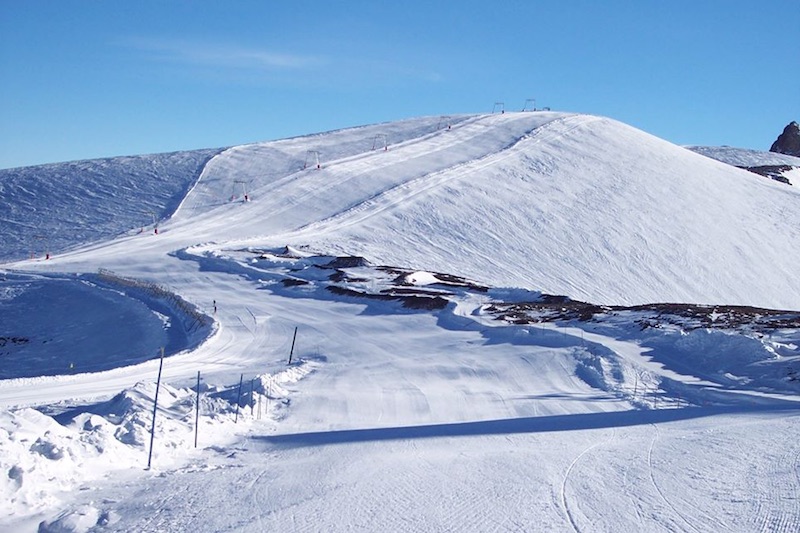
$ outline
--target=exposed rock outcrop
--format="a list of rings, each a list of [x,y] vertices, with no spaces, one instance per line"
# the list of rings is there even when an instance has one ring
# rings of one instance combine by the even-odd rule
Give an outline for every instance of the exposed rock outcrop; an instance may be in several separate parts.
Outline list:
[[[769,151],[779,153],[800,157],[800,126],[796,121],[792,121],[785,128],[783,132],[772,145]]]

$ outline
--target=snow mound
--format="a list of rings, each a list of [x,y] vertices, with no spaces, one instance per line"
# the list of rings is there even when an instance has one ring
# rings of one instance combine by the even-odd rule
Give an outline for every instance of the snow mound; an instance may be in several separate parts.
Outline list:
[[[54,508],[66,493],[116,472],[147,467],[156,383],[142,381],[132,388],[124,390],[108,401],[90,405],[67,408],[52,416],[31,408],[24,408],[0,411],[0,470],[8,474],[0,477],[0,520],[18,519]],[[286,386],[299,380],[315,369],[315,362],[302,361],[280,372],[256,376],[257,385],[250,396],[239,396],[236,385],[210,386],[204,383],[201,388],[198,436],[201,449],[228,445],[257,418],[272,419],[280,418],[290,393]],[[199,452],[194,449],[197,391],[162,384],[159,391],[152,459],[153,468],[162,471],[184,464]],[[92,507],[80,507],[66,512],[51,521],[45,521],[39,530],[81,532],[97,525],[107,524],[114,519],[102,510]]]
[[[105,526],[112,525],[115,521],[113,515],[104,514],[98,509],[91,505],[81,505],[76,508],[62,513],[54,521],[43,521],[38,528],[39,533],[86,533],[96,526]]]

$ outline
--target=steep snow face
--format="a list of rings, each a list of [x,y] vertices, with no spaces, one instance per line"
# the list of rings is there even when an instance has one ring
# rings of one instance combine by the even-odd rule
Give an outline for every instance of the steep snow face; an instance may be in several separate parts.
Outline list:
[[[153,222],[168,216],[175,210],[207,160],[219,150],[199,150],[195,151],[90,160],[0,170],[0,217],[4,231],[0,232],[0,262],[53,253],[81,243],[110,238],[135,227],[152,226]]]

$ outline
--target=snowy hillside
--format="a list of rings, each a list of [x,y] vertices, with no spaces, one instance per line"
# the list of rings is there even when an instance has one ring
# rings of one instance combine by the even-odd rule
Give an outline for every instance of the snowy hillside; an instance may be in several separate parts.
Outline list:
[[[695,152],[737,167],[751,167],[773,165],[779,165],[800,166],[800,158],[784,154],[772,152],[738,148],[726,146],[717,147],[703,146],[688,146],[687,148]]]
[[[724,146],[720,147],[690,146],[688,149],[711,158],[731,165],[749,170],[757,174],[775,179],[794,186],[800,186],[800,158],[784,154],[772,152],[743,149]]]
[[[0,173],[3,249],[0,282],[0,461],[0,529],[12,531],[501,531],[791,531],[800,527],[800,403],[800,286],[795,282],[800,255],[800,190],[687,150],[610,119],[569,113],[530,112],[419,118],[231,148],[16,169]],[[28,259],[30,241],[41,237],[52,256]]]
[[[438,116],[229,149],[212,159],[174,217],[161,228],[172,233],[166,246],[176,249],[207,241],[306,246],[317,252],[364,256],[374,262],[440,271],[451,271],[492,285],[521,287],[598,303],[631,304],[663,301],[757,305],[774,308],[800,308],[800,286],[792,281],[800,256],[798,237],[800,191],[763,180],[753,180],[750,173],[705,158],[614,121],[598,117],[549,113],[512,113],[441,120]],[[128,239],[108,246],[111,261],[86,266],[116,268]],[[128,219],[142,216],[136,204],[127,207]],[[240,203],[246,190],[253,202]]]
[[[206,163],[218,150],[194,151],[82,161],[0,170],[0,211],[3,230],[0,234],[0,261],[20,260],[34,255],[41,256],[87,242],[110,238],[134,228],[138,229],[171,215]]]

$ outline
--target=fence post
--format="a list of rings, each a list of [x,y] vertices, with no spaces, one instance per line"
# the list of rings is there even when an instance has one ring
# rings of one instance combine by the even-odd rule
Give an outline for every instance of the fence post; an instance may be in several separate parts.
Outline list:
[[[197,373],[197,384],[196,407],[195,435],[194,443],[194,447],[197,448],[198,436],[199,423],[200,401],[200,370]]]
[[[235,419],[235,423],[238,423],[239,406],[241,397],[241,393],[243,378],[243,374],[241,374],[240,377],[240,383],[239,383],[237,399],[236,406]]]
[[[154,402],[154,407],[152,421],[151,431],[150,448],[149,452],[148,459],[147,469],[150,469],[154,442],[154,435],[156,418],[157,408],[158,395],[160,386],[160,381],[162,372],[164,355],[164,347],[162,347],[158,374],[157,381],[157,385],[155,393]]]
[[[268,386],[266,398],[266,403],[265,416],[269,418],[269,412],[270,400],[272,385],[272,376],[268,374]]]
[[[250,393],[248,401],[248,406],[250,406],[251,410],[251,416],[253,415],[254,407],[255,407],[254,394],[254,384],[255,378],[252,378],[250,382]]]
[[[297,327],[296,325],[294,332],[293,339],[291,347],[290,352],[288,363],[288,365],[290,365],[292,361],[292,357],[296,339],[297,333]]]

